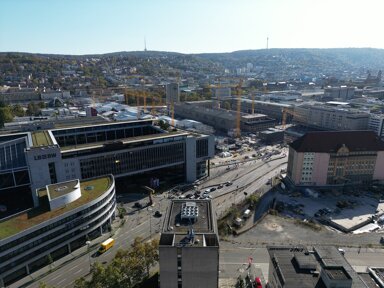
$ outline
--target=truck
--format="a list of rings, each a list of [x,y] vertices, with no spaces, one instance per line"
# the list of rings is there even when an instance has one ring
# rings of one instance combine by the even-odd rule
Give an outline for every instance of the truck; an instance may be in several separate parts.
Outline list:
[[[114,245],[115,241],[113,238],[110,238],[101,243],[101,245],[98,251],[101,254],[107,251],[108,250]]]

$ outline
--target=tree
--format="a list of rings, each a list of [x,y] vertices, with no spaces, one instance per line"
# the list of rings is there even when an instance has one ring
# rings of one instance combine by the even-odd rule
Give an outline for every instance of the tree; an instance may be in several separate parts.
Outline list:
[[[143,242],[143,238],[137,237],[132,245],[133,251],[134,254],[132,256],[139,258],[144,264],[147,272],[147,276],[149,277],[149,271],[151,266],[155,264],[158,260],[158,243],[155,239],[149,242]]]
[[[33,102],[30,102],[27,107],[27,115],[32,116],[37,116],[41,113],[39,105]]]
[[[97,262],[92,265],[91,272],[92,279],[88,281],[83,278],[77,279],[74,288],[115,288],[119,287],[134,288],[145,279],[149,276],[150,269],[158,260],[158,242],[155,240],[148,242],[144,242],[142,238],[136,238],[130,248],[126,250],[121,249],[117,251],[115,257],[111,263],[105,267]]]
[[[13,117],[11,109],[9,106],[4,106],[6,107],[0,107],[0,128],[3,127],[4,127],[4,123],[11,122],[13,119]]]
[[[170,126],[169,123],[163,120],[161,120],[157,123],[159,123],[159,127],[163,130],[167,130]]]
[[[56,288],[53,286],[49,285],[44,282],[39,282],[39,286],[37,287],[42,288]]]
[[[18,104],[17,104],[13,106],[12,107],[12,112],[13,116],[21,117],[25,116],[25,112],[22,106]]]
[[[223,104],[223,108],[227,110],[231,110],[231,105],[229,101],[224,101]]]

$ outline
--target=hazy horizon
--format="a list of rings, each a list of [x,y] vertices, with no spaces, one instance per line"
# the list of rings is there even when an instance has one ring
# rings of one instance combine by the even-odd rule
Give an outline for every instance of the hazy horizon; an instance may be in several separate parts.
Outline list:
[[[189,54],[212,53],[227,53],[243,50],[258,50],[267,48],[267,37],[269,48],[321,48],[384,48],[384,40],[381,36],[381,8],[384,4],[379,0],[371,0],[362,5],[361,1],[301,0],[242,0],[235,2],[228,0],[195,1],[155,0],[139,1],[107,0],[58,0],[54,1],[42,0],[1,0],[0,5],[0,52],[15,52],[66,55],[90,55],[123,52],[144,51],[145,45],[149,51],[159,51]]]

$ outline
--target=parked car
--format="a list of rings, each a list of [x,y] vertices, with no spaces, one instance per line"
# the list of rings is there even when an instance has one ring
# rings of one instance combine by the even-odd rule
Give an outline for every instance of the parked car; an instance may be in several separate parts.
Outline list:
[[[141,209],[143,206],[140,202],[135,202],[134,207],[137,208]]]
[[[163,214],[159,211],[156,211],[154,214],[155,217],[161,217],[162,215]]]

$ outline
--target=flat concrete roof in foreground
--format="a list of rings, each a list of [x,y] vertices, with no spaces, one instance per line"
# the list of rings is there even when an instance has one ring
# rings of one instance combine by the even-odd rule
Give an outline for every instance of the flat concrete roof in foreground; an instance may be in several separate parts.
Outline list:
[[[211,215],[212,212],[210,202],[209,200],[174,200],[171,202],[169,216],[166,220],[163,232],[182,233],[187,233],[192,226],[195,233],[215,233],[214,228],[213,221]],[[199,215],[197,219],[193,223],[186,219],[181,220],[181,212],[182,204],[189,202],[195,202],[199,210]],[[172,230],[168,229],[172,226]]]

